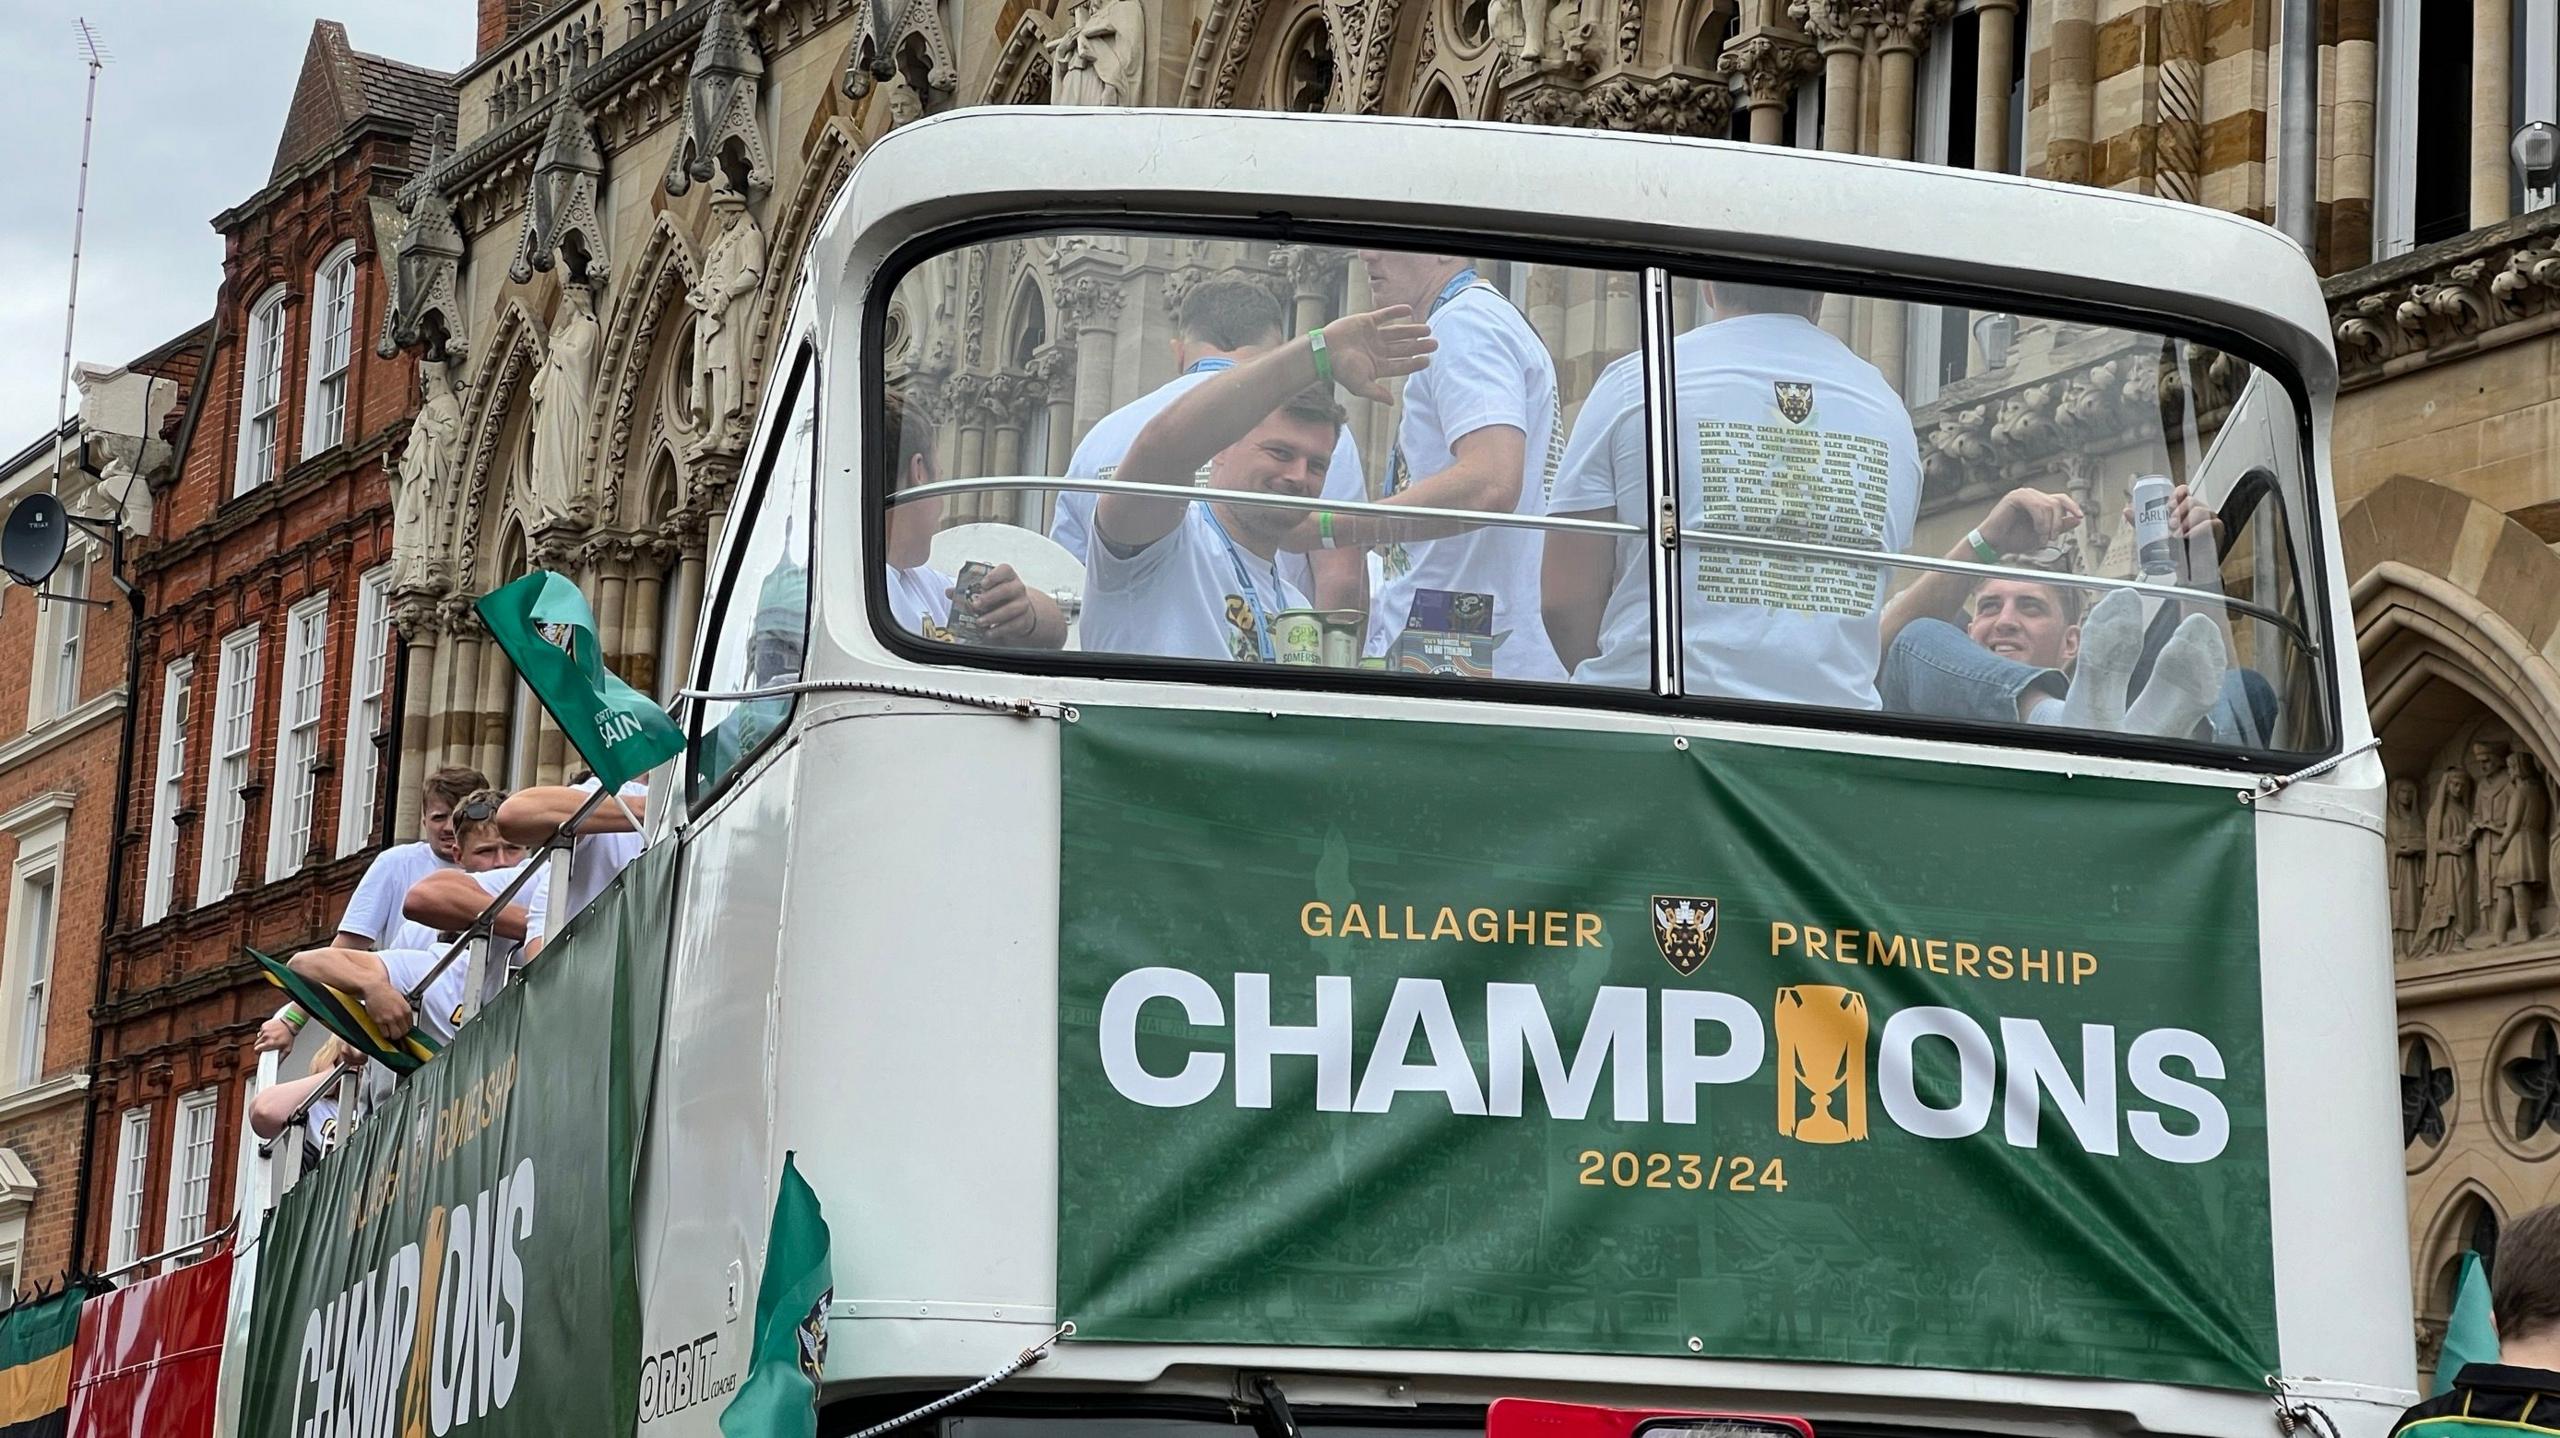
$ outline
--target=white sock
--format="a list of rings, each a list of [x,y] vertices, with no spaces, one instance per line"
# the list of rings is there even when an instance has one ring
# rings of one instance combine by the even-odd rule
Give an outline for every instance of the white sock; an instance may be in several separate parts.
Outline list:
[[[2124,716],[2125,731],[2161,737],[2187,738],[2214,705],[2229,661],[2219,628],[2209,616],[2192,614],[2183,619],[2158,656],[2145,689]]]
[[[2142,646],[2142,605],[2140,596],[2132,590],[2115,590],[2100,601],[2082,623],[2080,644],[2071,684],[2059,718],[2052,722],[2075,728],[2116,731],[2125,725],[2125,691]]]

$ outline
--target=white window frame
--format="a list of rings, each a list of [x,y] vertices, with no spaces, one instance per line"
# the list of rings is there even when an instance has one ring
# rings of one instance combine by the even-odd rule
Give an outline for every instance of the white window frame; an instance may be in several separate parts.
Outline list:
[[[140,1241],[143,1205],[146,1194],[150,1153],[150,1109],[138,1106],[123,1110],[120,1121],[106,1263],[108,1269],[122,1268],[141,1256]]]
[[[284,286],[272,286],[251,307],[243,335],[239,433],[235,468],[234,495],[243,494],[281,474],[283,386],[286,311]]]
[[[39,598],[40,614],[29,692],[29,728],[54,720],[76,708],[80,700],[81,659],[85,646],[87,605],[63,599]],[[42,587],[43,592],[86,598],[94,568],[94,552],[87,544],[74,544],[65,551],[62,562]]]
[[[55,965],[62,907],[63,855],[68,818],[66,814],[18,835],[18,854],[12,865],[5,956],[0,962],[0,983],[9,1001],[0,1030],[0,1092],[14,1091],[38,1083],[43,1075],[45,1003]],[[32,1046],[30,1043],[27,1004],[33,1003]],[[35,906],[39,889],[46,895],[40,916]]]
[[[354,241],[346,241],[331,251],[314,272],[301,454],[307,457],[344,443],[347,437],[358,273]]]
[[[254,625],[225,636],[221,644],[214,717],[208,736],[208,775],[202,834],[197,902],[200,906],[228,896],[237,884],[247,804],[239,789],[248,782],[255,756],[254,715],[260,632]]]
[[[274,768],[270,788],[266,878],[270,883],[301,869],[311,845],[316,817],[316,766],[320,757],[320,728],[325,707],[325,681],[328,664],[328,594],[323,591],[298,602],[287,612],[275,723]]]
[[[142,921],[146,925],[166,916],[174,904],[179,830],[177,816],[184,804],[189,730],[192,720],[194,657],[175,659],[164,668],[153,807],[146,869]]]
[[[2414,248],[2420,0],[2383,0],[2378,15],[2376,70],[2375,181],[2373,199],[2373,258],[2379,262]],[[2281,87],[2272,64],[2268,79],[2269,160],[2266,167],[2268,194],[2275,194],[2280,153],[2272,138],[2280,134]],[[2274,23],[2275,53],[2280,59],[2282,6],[2278,6]]]
[[[169,1179],[165,1204],[162,1251],[201,1240],[210,1229],[212,1180],[219,1125],[218,1086],[206,1086],[181,1095],[175,1107],[170,1144]],[[194,1171],[200,1155],[201,1172]]]
[[[372,841],[383,750],[374,740],[392,720],[387,710],[394,650],[390,619],[390,566],[369,570],[358,578],[355,628],[349,648],[350,660],[346,732],[342,765],[336,853],[340,858],[360,851]]]

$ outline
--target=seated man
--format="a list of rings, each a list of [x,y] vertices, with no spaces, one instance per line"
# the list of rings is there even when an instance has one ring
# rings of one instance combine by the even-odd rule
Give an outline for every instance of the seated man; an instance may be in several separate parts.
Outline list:
[[[949,642],[955,580],[930,564],[932,538],[942,524],[943,504],[937,497],[891,506],[886,517],[887,575],[890,611],[898,627],[931,640]],[[1026,585],[1010,565],[997,565],[981,580],[969,610],[989,643],[1014,648],[1058,648],[1065,642],[1068,624],[1054,597]],[[886,426],[894,439],[892,461],[900,490],[938,481],[930,429],[913,415],[898,393],[885,395]],[[806,606],[791,618],[789,667],[796,672]],[[763,632],[767,605],[759,605],[758,632]]]
[[[1878,682],[1885,706],[1898,712],[1994,722],[2017,722],[2168,737],[2189,737],[2205,726],[2220,743],[2263,742],[2262,679],[2253,688],[2229,670],[2219,626],[2207,614],[2188,614],[2167,635],[2138,694],[2127,696],[2144,647],[2143,599],[2135,591],[2111,590],[2083,616],[2084,588],[1928,570],[1887,604],[1880,631],[1888,647]],[[2003,496],[1983,522],[1948,551],[1949,559],[1986,563],[2048,547],[2084,520],[2071,497],[2022,487]],[[2202,524],[2182,485],[2175,493],[2182,525]]]
[[[1908,546],[1923,478],[1911,416],[1881,373],[1812,321],[1824,294],[1755,284],[1709,284],[1710,321],[1675,340],[1677,485],[1682,527],[1888,554]],[[1875,709],[1885,566],[1840,558],[1771,553],[1688,541],[1679,555],[1685,693],[1847,709]],[[1646,539],[1559,531],[1548,534],[1543,579],[1548,633],[1576,682],[1643,689],[1651,673],[1651,595]],[[1628,355],[1604,370],[1572,428],[1548,511],[1561,517],[1634,523],[1650,531],[1641,357]]]
[[[1386,397],[1380,380],[1421,371],[1432,346],[1427,327],[1411,320],[1409,307],[1395,306],[1324,326],[1321,351],[1308,337],[1290,341],[1188,389],[1145,426],[1131,443],[1116,478],[1164,487],[1167,498],[1113,492],[1095,504],[1084,626],[1085,644],[1091,650],[1196,659],[1274,662],[1273,619],[1309,602],[1274,563],[1281,541],[1306,517],[1300,510],[1195,499],[1194,475],[1206,464],[1209,490],[1311,497],[1321,494],[1344,419],[1331,382],[1374,400]]]

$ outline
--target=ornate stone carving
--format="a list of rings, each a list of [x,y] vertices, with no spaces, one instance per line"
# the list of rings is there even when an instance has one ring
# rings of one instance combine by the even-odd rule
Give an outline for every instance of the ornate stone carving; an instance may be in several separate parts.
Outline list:
[[[1087,273],[1061,279],[1052,294],[1062,322],[1068,329],[1107,328],[1114,324],[1125,301],[1125,288],[1117,277]]]
[[[393,560],[392,588],[397,592],[428,589],[436,581],[435,563],[442,541],[440,517],[457,484],[463,439],[461,407],[445,363],[424,360],[419,365],[424,395],[410,430],[394,476]]]
[[[1072,397],[1075,366],[1073,348],[1062,340],[1045,346],[1033,353],[1026,371],[1036,386],[1039,399],[1045,402],[1060,402]]]
[[[571,283],[563,289],[560,315],[550,330],[543,359],[530,382],[532,449],[524,496],[531,524],[536,529],[583,524],[589,515],[583,492],[581,461],[593,414],[593,389],[602,337],[587,287]]]
[[[2495,792],[2486,791],[2474,819],[2489,842],[2488,865],[2481,878],[2489,913],[2484,935],[2491,944],[2524,943],[2535,937],[2538,899],[2548,880],[2549,794],[2531,754],[2520,746],[2508,750]]]
[[[1724,48],[1721,58],[1724,74],[1743,78],[1750,105],[1783,107],[1791,99],[1798,84],[1821,68],[1818,56],[1802,34],[1792,30],[1766,27],[1739,36]]]
[[[2325,284],[2344,385],[2367,383],[2430,353],[2461,354],[2530,332],[2512,329],[2560,308],[2560,211],[2542,210],[2402,257],[2333,278]]]
[[[376,352],[386,359],[414,346],[429,361],[460,360],[468,355],[466,312],[459,296],[459,270],[466,248],[449,202],[438,186],[434,161],[402,191],[396,213],[401,217],[397,237],[376,236],[379,248],[393,255],[386,272],[386,305]]]
[[[1881,0],[1870,7],[1874,12],[1873,23],[1880,49],[1924,49],[1936,26],[1953,14],[1955,0]]]
[[[1599,27],[1600,0],[1494,0],[1491,23],[1496,42],[1514,68],[1534,73],[1589,74],[1596,65],[1593,43]]]
[[[570,281],[599,287],[610,274],[605,229],[596,210],[597,191],[605,166],[588,115],[565,95],[556,102],[531,177],[517,248],[508,273],[517,283],[529,282],[535,272],[553,269],[555,254],[566,261],[565,271]]]
[[[764,66],[752,35],[739,19],[732,0],[713,0],[693,56],[685,91],[677,142],[663,180],[668,194],[686,194],[693,182],[721,180],[724,165],[735,165],[723,184],[743,183],[749,193],[762,194],[773,181],[759,119],[760,95]]]
[[[1141,0],[1076,0],[1068,22],[1046,46],[1052,74],[1052,102],[1061,105],[1136,105],[1145,103],[1145,78],[1149,59],[1147,18]]]
[[[685,296],[698,316],[693,329],[692,404],[704,429],[696,447],[699,453],[729,453],[739,441],[747,379],[745,348],[755,295],[766,265],[764,239],[742,196],[726,188],[713,196],[714,212],[721,217],[722,228],[704,254],[699,277]]]
[[[2477,921],[2476,887],[2471,853],[2474,827],[2470,776],[2458,767],[2447,767],[2439,777],[2428,820],[2426,889],[2417,952],[2433,956],[2466,947]]]
[[[2386,818],[2386,832],[2389,861],[2390,908],[2395,952],[2405,957],[2415,949],[2420,934],[2427,873],[2427,822],[2420,805],[2419,786],[2415,779],[2402,777],[2391,780]]]
[[[1505,98],[1502,119],[1514,123],[1691,136],[1721,136],[1728,128],[1731,98],[1729,87],[1719,78],[1670,75],[1654,78],[1619,74],[1585,88],[1539,81],[1513,89]]]
[[[920,113],[930,113],[950,104],[957,82],[957,69],[935,0],[859,0],[854,36],[847,50],[839,83],[846,97],[860,100],[876,86],[902,79]],[[894,113],[899,103],[892,98],[893,123],[904,123]]]

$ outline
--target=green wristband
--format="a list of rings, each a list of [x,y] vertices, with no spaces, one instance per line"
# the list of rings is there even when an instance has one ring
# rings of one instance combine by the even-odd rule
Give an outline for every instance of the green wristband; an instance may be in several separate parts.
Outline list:
[[[1334,383],[1334,374],[1322,328],[1318,327],[1308,332],[1316,375],[1318,383],[1329,386]]]
[[[2003,557],[2001,553],[1988,544],[1978,528],[1967,533],[1966,540],[1980,561],[1987,564],[1999,564]]]
[[[1318,511],[1317,520],[1321,547],[1326,550],[1333,550],[1336,546],[1334,527],[1334,516],[1330,510]]]

